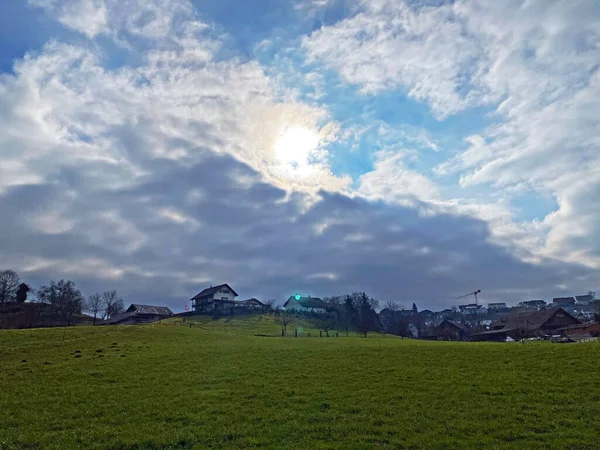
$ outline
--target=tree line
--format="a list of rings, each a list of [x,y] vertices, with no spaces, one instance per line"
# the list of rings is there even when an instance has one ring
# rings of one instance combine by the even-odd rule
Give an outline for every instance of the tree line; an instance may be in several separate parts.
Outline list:
[[[104,320],[125,311],[124,300],[118,295],[116,289],[92,294],[86,299],[73,281],[69,280],[50,281],[48,285],[43,285],[35,290],[25,283],[21,281],[19,275],[13,270],[9,269],[0,271],[0,308],[11,303],[19,305],[28,301],[28,295],[33,294],[28,303],[36,303],[49,305],[56,318],[61,324],[70,325],[85,311],[92,315],[94,325],[99,317]]]
[[[327,314],[318,316],[315,319],[316,325],[329,336],[329,331],[334,330],[345,331],[346,335],[351,331],[355,331],[361,333],[366,338],[369,332],[378,331],[382,330],[378,315],[375,311],[379,304],[377,300],[371,297],[364,292],[355,292],[350,294],[328,297],[323,299],[327,306]],[[287,335],[287,326],[293,323],[294,313],[289,311],[276,311],[276,320],[282,327],[282,336]]]

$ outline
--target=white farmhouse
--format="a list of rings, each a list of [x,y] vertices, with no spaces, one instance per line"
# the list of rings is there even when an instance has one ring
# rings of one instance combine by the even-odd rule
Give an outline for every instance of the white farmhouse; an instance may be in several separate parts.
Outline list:
[[[322,301],[322,299],[315,297],[309,297],[290,296],[283,306],[286,311],[314,312],[317,313],[325,313],[327,307],[326,303]]]

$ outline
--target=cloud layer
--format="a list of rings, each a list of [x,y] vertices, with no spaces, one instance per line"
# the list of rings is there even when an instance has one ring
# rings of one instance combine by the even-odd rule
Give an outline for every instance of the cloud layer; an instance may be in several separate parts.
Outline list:
[[[592,60],[598,55],[597,25],[584,1],[576,14],[556,4],[535,22],[535,3],[495,11],[488,3],[462,2],[436,7],[382,1],[358,2],[345,9],[345,17],[297,39],[317,72],[302,82],[323,84],[328,70],[336,70],[343,82],[356,86],[356,101],[391,90],[405,90],[409,98],[426,103],[437,121],[484,105],[493,112],[494,122],[469,136],[461,150],[450,152],[428,132],[374,122],[364,127],[338,121],[331,105],[302,95],[265,62],[237,56],[221,26],[207,21],[191,3],[162,0],[147,2],[29,0],[75,34],[66,39],[49,39],[45,46],[17,59],[12,73],[0,74],[0,209],[0,267],[13,267],[34,285],[65,276],[79,282],[86,293],[116,287],[132,302],[166,303],[181,310],[184,301],[209,284],[228,282],[243,296],[282,299],[295,292],[323,296],[363,289],[380,299],[446,308],[454,296],[480,287],[489,300],[513,301],[590,290],[600,281],[592,268],[600,264],[600,247],[589,238],[600,231],[597,119],[591,110],[598,99],[599,77]],[[509,197],[525,187],[554,196],[560,208],[536,223],[515,222],[509,204],[458,196],[460,190],[487,185]],[[378,143],[368,154],[372,164],[354,178],[334,170],[336,146],[360,141]],[[335,7],[335,1],[298,3],[297,14]],[[418,164],[428,154],[442,159],[424,171]],[[456,177],[456,189],[448,190],[450,177]],[[512,29],[498,24],[501,14]]]

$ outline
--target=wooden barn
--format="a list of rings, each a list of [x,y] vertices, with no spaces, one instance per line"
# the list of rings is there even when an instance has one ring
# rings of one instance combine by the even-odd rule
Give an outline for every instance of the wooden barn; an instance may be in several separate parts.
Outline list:
[[[165,319],[174,315],[172,311],[168,307],[160,306],[133,304],[131,304],[129,308],[123,313],[114,315],[102,323],[102,325],[133,324],[138,324],[149,323]]]
[[[465,340],[468,334],[467,328],[462,324],[451,320],[445,319],[439,325],[435,327],[434,334],[438,340]]]
[[[568,326],[581,324],[581,322],[562,308],[554,308],[550,309],[543,309],[538,311],[524,312],[505,316],[493,323],[488,331],[473,334],[470,339],[480,341],[505,341],[509,337],[516,340],[532,337],[540,337],[549,336],[559,333],[560,329]]]

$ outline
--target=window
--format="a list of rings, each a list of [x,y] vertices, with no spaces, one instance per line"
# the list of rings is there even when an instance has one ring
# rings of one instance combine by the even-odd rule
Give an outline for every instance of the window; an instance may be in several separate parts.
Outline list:
[[[226,297],[221,297],[221,300],[228,300],[228,298]]]

